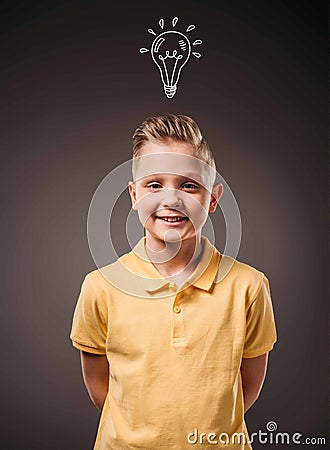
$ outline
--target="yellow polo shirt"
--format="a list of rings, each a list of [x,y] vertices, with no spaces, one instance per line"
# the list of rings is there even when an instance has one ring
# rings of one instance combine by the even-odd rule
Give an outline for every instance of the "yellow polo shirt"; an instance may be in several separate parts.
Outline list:
[[[244,408],[240,367],[242,358],[252,358],[270,351],[276,341],[276,332],[268,282],[264,274],[256,269],[220,254],[207,238],[203,237],[203,251],[200,261],[190,278],[180,289],[162,276],[148,258],[145,249],[145,238],[141,239],[133,250],[119,258],[117,262],[87,274],[82,285],[73,320],[71,338],[74,346],[80,350],[96,354],[106,354],[110,365],[109,391],[102,411],[94,450],[123,450],[127,449],[152,450],[177,450],[222,448],[251,450],[244,420]],[[221,261],[230,264],[231,268],[225,276],[221,275]]]

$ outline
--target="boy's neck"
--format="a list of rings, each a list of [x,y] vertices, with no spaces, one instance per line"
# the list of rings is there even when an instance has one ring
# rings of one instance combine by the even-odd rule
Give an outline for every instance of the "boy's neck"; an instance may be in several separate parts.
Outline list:
[[[203,249],[203,243],[200,232],[199,234],[192,238],[181,241],[181,243],[177,242],[170,243],[154,239],[150,236],[146,235],[146,251],[149,258],[161,275],[180,285],[193,273],[201,257]]]

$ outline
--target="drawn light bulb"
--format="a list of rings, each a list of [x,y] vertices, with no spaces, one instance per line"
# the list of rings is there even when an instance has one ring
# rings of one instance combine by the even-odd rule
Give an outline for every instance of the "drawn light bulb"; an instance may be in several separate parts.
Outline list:
[[[174,31],[167,31],[158,36],[153,42],[151,48],[151,55],[153,60],[158,67],[160,71],[165,93],[168,98],[172,98],[175,94],[177,89],[177,85],[182,68],[187,62],[190,56],[191,50],[190,42],[184,34]]]
[[[159,69],[164,89],[165,95],[169,98],[173,98],[177,90],[177,86],[182,69],[188,61],[191,55],[191,46],[201,44],[202,40],[195,40],[192,45],[186,35],[175,30],[165,31],[158,35],[151,29],[148,29],[148,32],[156,36],[151,46],[151,56],[154,62]],[[194,30],[196,25],[189,25],[186,31],[188,32]],[[179,18],[176,17],[171,21],[174,28]],[[160,18],[159,24],[162,29],[164,28],[164,20]],[[142,47],[139,52],[144,53],[150,50]],[[195,57],[200,58],[201,54],[196,52],[192,52]]]

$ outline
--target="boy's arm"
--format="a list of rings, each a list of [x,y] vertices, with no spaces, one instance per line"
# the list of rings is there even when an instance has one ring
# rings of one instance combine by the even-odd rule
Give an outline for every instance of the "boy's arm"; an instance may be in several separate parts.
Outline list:
[[[257,399],[261,391],[265,377],[267,368],[268,356],[268,352],[257,357],[251,358],[243,358],[241,365],[241,372],[242,382],[244,401],[244,413],[248,410]]]
[[[80,351],[81,359],[81,363],[84,382],[90,397],[92,401],[101,413],[108,392],[109,378],[109,364],[106,355],[99,355]]]

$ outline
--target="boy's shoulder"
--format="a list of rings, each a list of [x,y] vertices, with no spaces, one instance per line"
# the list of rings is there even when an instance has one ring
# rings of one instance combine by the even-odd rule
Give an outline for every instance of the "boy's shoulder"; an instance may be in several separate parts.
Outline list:
[[[107,278],[107,275],[116,277],[123,276],[127,275],[127,270],[131,270],[134,265],[136,265],[135,258],[136,260],[135,248],[119,256],[118,256],[116,260],[112,262],[99,267],[87,273],[85,277],[90,281],[99,282]]]
[[[237,276],[245,277],[253,279],[262,277],[264,274],[262,271],[249,264],[225,255],[222,255],[222,257],[231,260],[232,263],[233,273]]]
[[[263,272],[246,263],[222,254],[220,260],[218,270],[214,280],[216,284],[227,283],[231,284],[238,288],[243,288],[249,292],[251,296],[256,295],[264,282],[268,284],[267,278]]]
[[[100,267],[89,272],[85,275],[84,284],[88,286],[96,294],[116,292],[125,293],[134,296],[145,297],[145,287],[153,287],[153,278],[149,278],[148,270],[151,263],[144,262],[133,250],[122,255],[115,261],[107,265]]]
[[[95,269],[89,272],[85,276],[85,281],[89,284],[99,288],[103,286],[108,288],[109,281],[117,279],[126,279],[126,283],[128,281],[126,277],[128,276],[128,271],[126,266],[123,262],[125,254],[113,262],[104,266]]]

